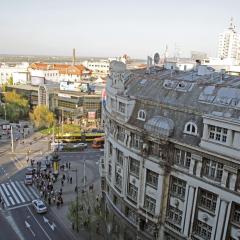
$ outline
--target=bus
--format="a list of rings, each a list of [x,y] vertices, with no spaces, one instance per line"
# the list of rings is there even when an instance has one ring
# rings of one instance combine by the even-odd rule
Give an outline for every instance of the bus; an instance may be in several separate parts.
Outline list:
[[[95,148],[103,148],[104,146],[104,137],[98,137],[100,138],[95,138],[92,143],[92,147]]]
[[[60,134],[55,136],[56,141],[59,141],[65,143],[70,143],[87,142],[91,142],[96,138],[103,137],[104,135],[104,133],[96,133],[89,132],[85,133],[75,133],[67,134],[67,133],[62,135]]]

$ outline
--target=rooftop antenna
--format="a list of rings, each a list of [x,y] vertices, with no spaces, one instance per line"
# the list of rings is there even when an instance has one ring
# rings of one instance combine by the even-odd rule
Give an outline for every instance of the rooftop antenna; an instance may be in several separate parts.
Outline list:
[[[165,49],[164,56],[164,62],[168,61],[167,60],[168,54],[168,46],[167,44]]]

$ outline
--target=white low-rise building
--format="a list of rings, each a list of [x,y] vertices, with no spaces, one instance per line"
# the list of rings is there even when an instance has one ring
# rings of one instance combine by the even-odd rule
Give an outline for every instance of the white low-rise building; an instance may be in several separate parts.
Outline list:
[[[12,84],[16,85],[17,84],[25,84],[29,82],[29,75],[28,68],[29,64],[27,63],[24,63],[20,64],[2,64],[0,67],[0,84],[9,83],[10,79],[12,79]]]
[[[108,229],[113,239],[141,239],[178,240],[182,239],[205,240],[218,240],[239,239],[240,233],[240,110],[240,78],[232,76],[225,76],[206,66],[196,66],[194,70],[188,71],[152,67],[151,71],[141,69],[129,71],[122,62],[113,61],[110,66],[110,73],[106,85],[106,102],[103,106],[103,111],[105,131],[105,149],[104,156],[99,166],[102,179],[102,190]]]

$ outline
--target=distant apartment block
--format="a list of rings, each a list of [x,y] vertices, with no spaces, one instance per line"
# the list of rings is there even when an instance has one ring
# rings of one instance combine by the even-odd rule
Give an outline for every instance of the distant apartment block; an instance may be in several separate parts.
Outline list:
[[[236,59],[240,60],[240,36],[237,32],[236,30],[236,26],[233,24],[233,20],[232,18],[230,24],[229,28],[220,34],[219,35],[218,53],[218,57],[222,59],[228,58],[232,59]]]

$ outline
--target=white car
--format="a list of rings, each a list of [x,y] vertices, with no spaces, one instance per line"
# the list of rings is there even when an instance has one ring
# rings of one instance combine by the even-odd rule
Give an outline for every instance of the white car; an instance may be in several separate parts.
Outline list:
[[[76,143],[78,144],[74,144],[73,147],[74,148],[87,148],[87,143]]]
[[[42,200],[38,199],[35,200],[34,201],[33,199],[32,204],[37,213],[43,213],[47,212],[47,208]]]

